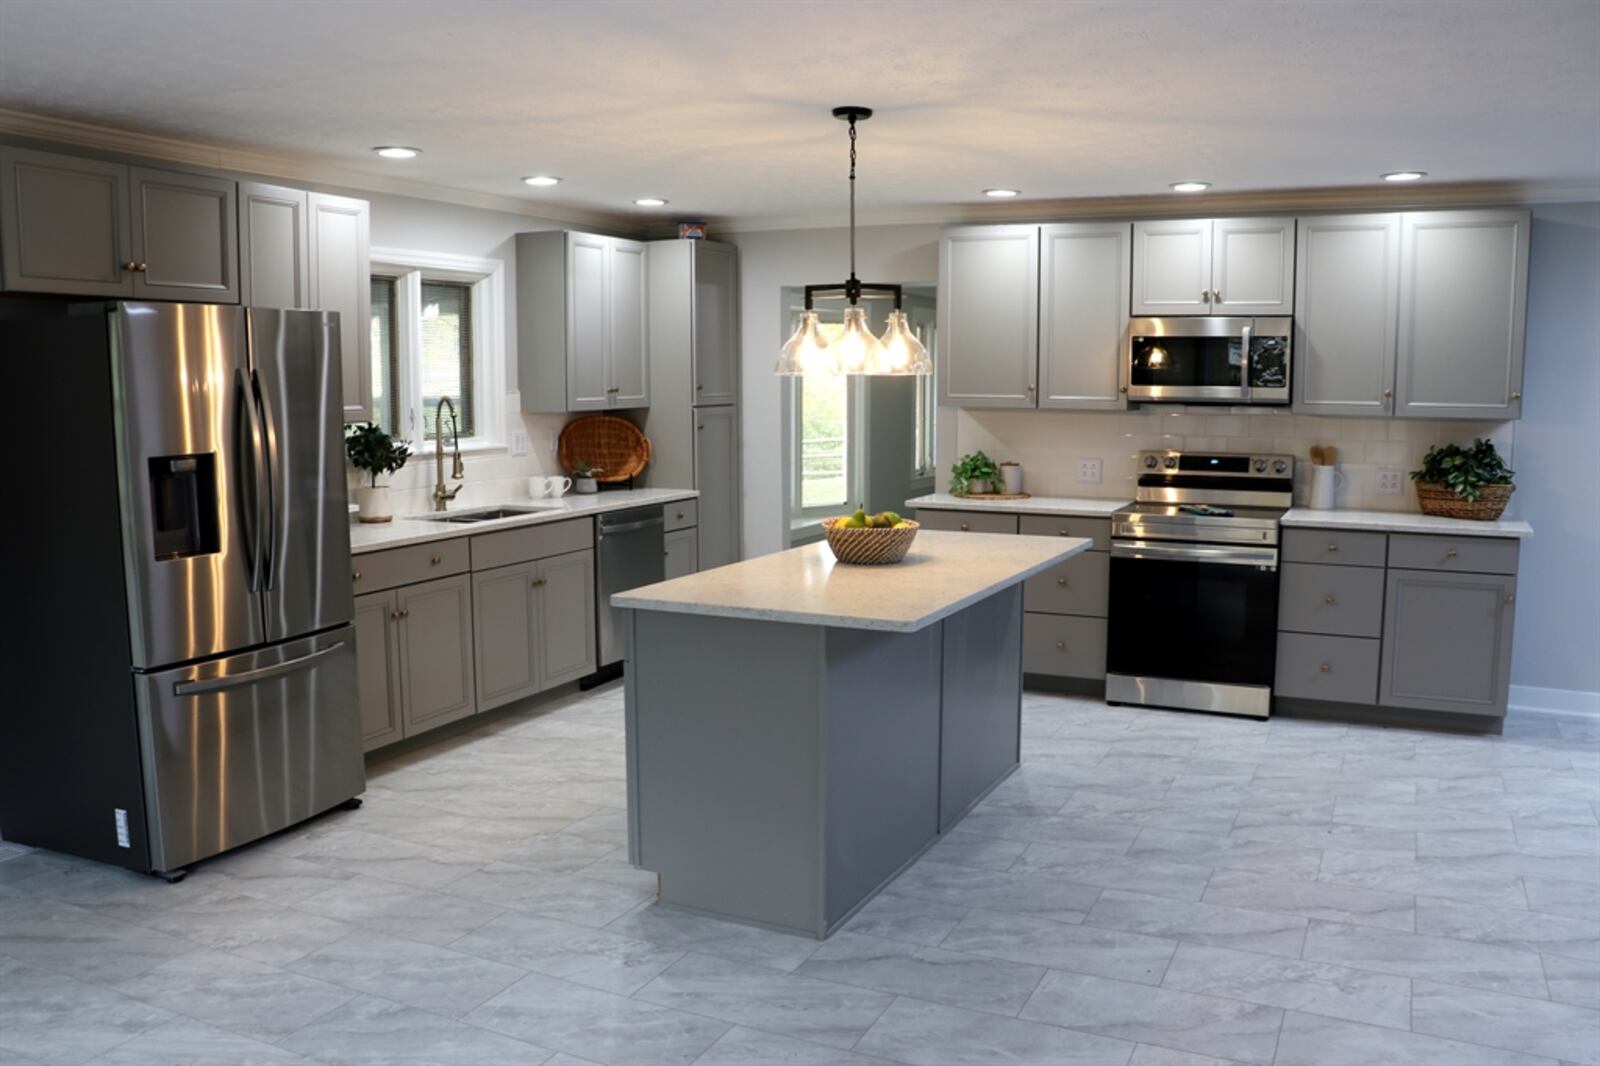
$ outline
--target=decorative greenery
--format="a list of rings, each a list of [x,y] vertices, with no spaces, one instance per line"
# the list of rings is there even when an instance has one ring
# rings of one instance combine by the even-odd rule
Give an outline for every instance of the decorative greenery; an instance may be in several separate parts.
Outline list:
[[[1507,467],[1491,441],[1475,438],[1469,449],[1452,444],[1432,448],[1425,456],[1422,469],[1410,472],[1410,477],[1414,480],[1448,486],[1458,497],[1470,502],[1478,501],[1483,486],[1511,484],[1514,471]]]
[[[960,457],[952,468],[952,478],[949,490],[954,493],[963,493],[968,491],[969,483],[973,481],[989,481],[992,485],[1001,475],[996,463],[984,453],[980,451]]]
[[[576,459],[570,471],[572,478],[591,479],[598,474],[604,472],[603,468],[592,466],[587,460]]]
[[[349,424],[346,428],[345,445],[350,464],[367,473],[376,488],[379,475],[393,473],[403,468],[411,454],[409,442],[395,439],[377,424],[370,422]]]

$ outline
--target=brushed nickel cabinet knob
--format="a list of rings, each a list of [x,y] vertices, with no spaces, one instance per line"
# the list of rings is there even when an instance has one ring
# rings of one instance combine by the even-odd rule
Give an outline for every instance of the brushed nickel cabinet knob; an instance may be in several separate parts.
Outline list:
[[[398,620],[401,616],[400,611],[392,611],[390,615],[391,619]]]
[[[1210,302],[1210,292],[1206,289],[1202,289],[1200,296],[1200,302]]]
[[[1333,605],[1335,602],[1335,597],[1330,594],[1325,595],[1324,601],[1326,605]]]
[[[137,272],[139,265],[136,261],[130,261],[126,261],[121,264],[122,270],[129,272]]]
[[[1058,586],[1062,587],[1066,587],[1068,582],[1066,577],[1058,577],[1057,582]]]
[[[970,531],[970,525],[965,522],[961,522],[959,526],[960,531]]]
[[[1504,599],[1505,604],[1510,604],[1514,603],[1514,594],[1507,594]]]
[[[358,570],[353,572],[352,577],[354,581],[359,581],[362,577],[362,572]]]
[[[1338,549],[1338,545],[1335,543],[1330,543],[1327,547],[1327,551],[1332,552],[1336,552]]]
[[[1518,401],[1522,398],[1522,394],[1519,392],[1512,392],[1509,397],[1511,401]]]
[[[1066,641],[1058,640],[1055,646],[1058,651],[1066,651]]]
[[[1319,665],[1320,672],[1325,672],[1323,673],[1331,672],[1331,664],[1325,662]]]
[[[1458,550],[1454,548],[1450,548],[1445,551],[1445,558],[1456,558],[1458,555]]]
[[[1395,391],[1391,388],[1387,388],[1383,390],[1383,396],[1386,398],[1392,397]]]
[[[443,561],[440,555],[432,555],[430,558],[430,565],[438,565]]]

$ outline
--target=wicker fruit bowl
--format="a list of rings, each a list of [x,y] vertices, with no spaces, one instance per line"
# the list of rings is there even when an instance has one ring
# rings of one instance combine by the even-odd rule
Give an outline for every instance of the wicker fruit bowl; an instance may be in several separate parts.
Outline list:
[[[902,524],[891,527],[844,527],[842,518],[827,518],[822,523],[828,545],[839,562],[862,565],[871,565],[897,563],[905,558],[920,526],[914,521],[907,520]]]
[[[1480,498],[1473,502],[1459,497],[1449,485],[1418,480],[1416,486],[1420,509],[1425,515],[1473,520],[1492,521],[1502,517],[1515,486],[1511,484],[1492,484],[1479,486]]]

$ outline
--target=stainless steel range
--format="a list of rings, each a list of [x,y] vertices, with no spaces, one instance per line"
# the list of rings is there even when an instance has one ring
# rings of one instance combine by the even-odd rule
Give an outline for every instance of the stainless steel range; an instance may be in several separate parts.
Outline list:
[[[1277,628],[1279,519],[1292,504],[1293,456],[1149,451],[1140,453],[1135,503],[1113,515],[1108,631],[1106,699],[1112,703],[1129,703],[1266,718],[1270,712]]]

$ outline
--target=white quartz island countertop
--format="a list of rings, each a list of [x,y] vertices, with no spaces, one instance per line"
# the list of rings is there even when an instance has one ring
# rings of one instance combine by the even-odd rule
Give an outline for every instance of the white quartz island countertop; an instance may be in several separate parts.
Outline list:
[[[917,631],[1087,549],[1091,542],[1083,538],[1049,538],[920,530],[905,560],[897,564],[864,566],[838,563],[823,541],[613,595],[612,605],[624,608],[893,632]]]
[[[450,513],[470,512],[500,506],[511,508],[536,508],[530,512],[505,518],[474,522],[455,522],[431,520],[429,516],[396,516],[392,522],[367,524],[352,522],[350,529],[351,553],[356,554],[581,517],[638,506],[667,503],[697,498],[699,491],[658,488],[606,491],[542,500],[525,499],[507,502],[460,505],[452,503]]]
[[[1433,516],[1410,512],[1392,512],[1369,510],[1320,510],[1296,506],[1284,514],[1280,525],[1291,528],[1300,527],[1356,530],[1360,531],[1526,539],[1533,536],[1533,528],[1526,521],[1502,518],[1490,522]]]
[[[1133,501],[1125,498],[1084,498],[1033,496],[1023,499],[988,499],[981,497],[961,497],[946,493],[933,493],[906,500],[907,507],[920,508],[1068,516],[1075,517],[1107,517]]]

